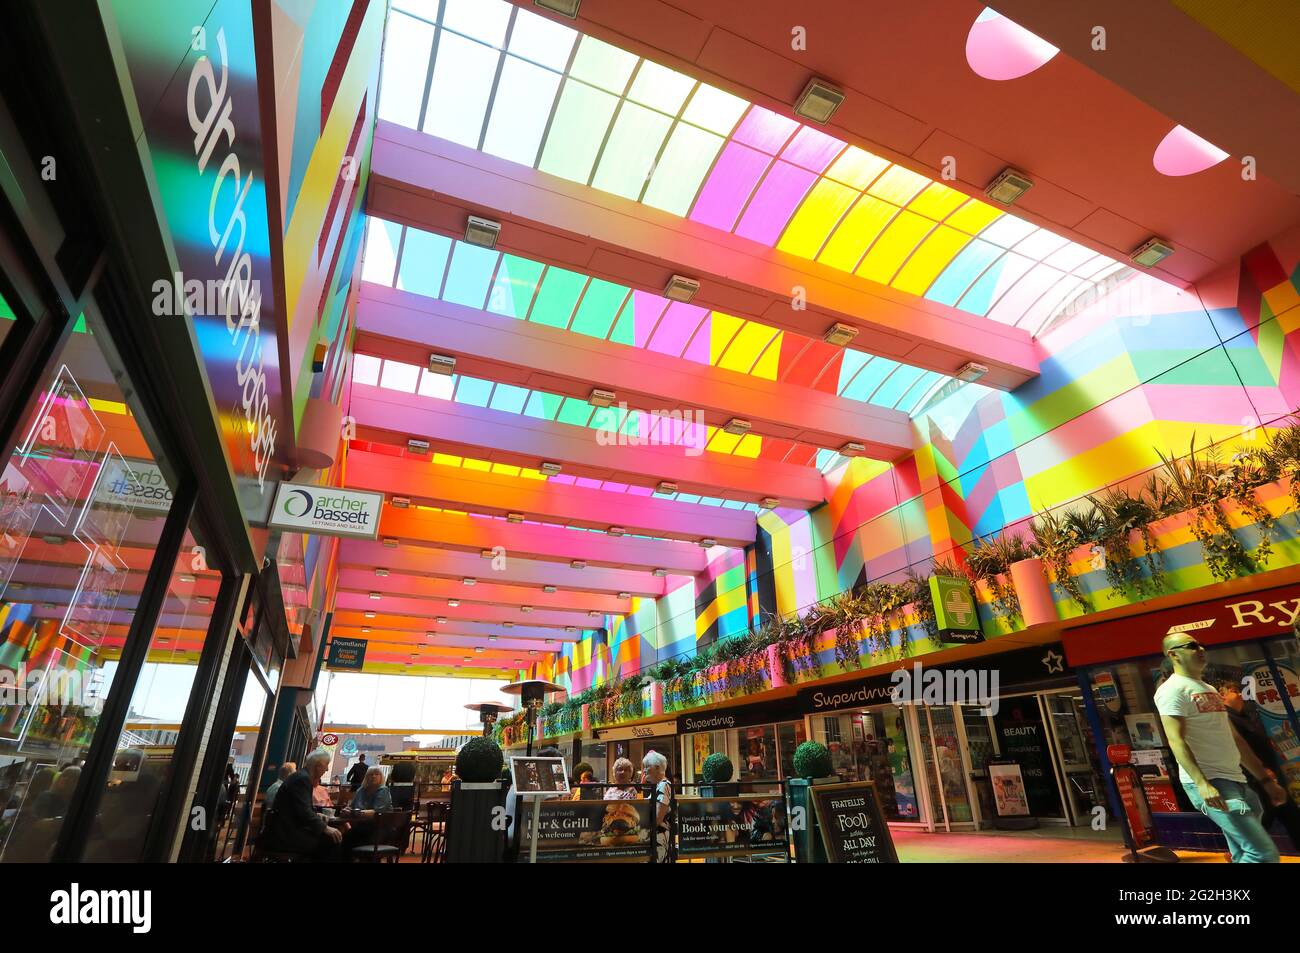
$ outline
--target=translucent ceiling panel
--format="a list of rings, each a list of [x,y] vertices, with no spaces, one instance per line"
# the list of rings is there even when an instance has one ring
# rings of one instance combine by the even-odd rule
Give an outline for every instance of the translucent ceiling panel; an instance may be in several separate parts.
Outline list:
[[[645,347],[649,339],[666,312],[669,302],[661,296],[653,293],[637,290],[632,293],[631,301],[625,311],[631,310],[633,321],[633,344],[637,347]]]
[[[700,192],[690,216],[692,220],[727,231],[731,231],[741,210],[761,177],[772,160],[767,154],[735,142],[730,142],[726,146]]]
[[[683,123],[678,123],[663,151],[642,201],[648,205],[682,217],[687,214],[703,180],[724,142],[722,137]]]
[[[805,199],[786,228],[777,246],[779,250],[810,259],[815,258],[832,231],[859,194],[855,191],[830,179],[821,178]]]
[[[1057,268],[1063,271],[1078,273],[1081,266],[1093,260],[1096,254],[1093,250],[1077,243],[1070,242],[1054,253],[1043,259],[1044,264]]]
[[[562,402],[562,398],[557,396],[534,391],[530,396],[524,411],[527,416],[548,420],[554,420]]]
[[[560,82],[560,74],[507,55],[502,71],[483,147],[486,152],[530,167],[534,165],[545,129]]]
[[[447,237],[408,227],[403,247],[396,288],[435,298],[440,296],[444,274],[452,241]]]
[[[809,126],[803,126],[782,152],[781,157],[787,161],[820,174],[845,148],[845,143]]]
[[[777,154],[798,128],[798,124],[793,120],[759,106],[754,106],[749,111],[733,135],[734,140],[772,155]]]
[[[977,238],[971,242],[944,270],[926,293],[927,299],[952,306],[990,264],[1003,253],[1003,249]]]
[[[570,71],[571,76],[616,95],[622,95],[638,59],[635,55],[589,36],[583,36],[580,43]]]
[[[736,229],[737,234],[769,246],[773,245],[789,220],[790,216],[816,179],[813,173],[778,160],[770,170],[751,201]]]
[[[967,201],[968,197],[963,193],[938,183],[932,183],[915,198],[908,206],[909,210],[941,222],[945,217]]]
[[[949,216],[945,224],[971,234],[978,234],[988,225],[1003,215],[1001,211],[985,203],[971,199]]]
[[[1042,325],[1048,321],[1064,306],[1089,284],[1076,276],[1064,275],[1052,286],[1017,320],[1016,325],[1027,330],[1032,334],[1037,334]]]
[[[880,386],[870,399],[870,403],[880,406],[892,408],[903,395],[925,372],[919,369],[904,365],[899,365]]]
[[[511,53],[557,71],[563,71],[567,65],[577,34],[574,30],[535,14],[521,7],[517,13],[508,48]]]
[[[746,322],[727,347],[720,359],[716,362],[716,366],[749,375],[758,359],[776,335],[776,329],[753,322]]]
[[[900,210],[896,206],[864,194],[841,222],[819,257],[819,261],[845,271],[854,271],[867,250]]]
[[[451,399],[454,389],[455,375],[432,374],[426,369],[422,369],[418,391],[421,396],[447,400]]]
[[[693,78],[643,59],[627,95],[633,101],[671,115],[676,115],[696,82]]]
[[[629,288],[598,279],[592,279],[583,295],[570,327],[571,331],[602,339],[606,337],[614,320],[628,295]]]
[[[995,303],[986,315],[989,319],[1008,324],[1015,324],[1040,297],[1065,276],[1057,270],[1041,264],[1035,266],[999,299]]]
[[[612,95],[568,78],[563,85],[559,101],[538,168],[542,171],[585,184],[589,179],[594,161],[617,103],[617,99]]]
[[[482,309],[486,302],[489,287],[500,253],[463,242],[456,242],[448,270],[443,296],[446,300],[469,307]]]
[[[686,121],[723,136],[728,135],[749,105],[745,100],[708,85],[701,83],[695,90],[681,115]]]
[[[935,383],[943,377],[938,372],[927,371],[922,373],[908,390],[894,402],[894,408],[902,412],[910,414],[918,402]]]
[[[503,45],[512,5],[502,0],[444,0],[445,4],[442,23],[446,27],[498,48]]]
[[[388,21],[382,65],[378,117],[411,128],[418,128],[420,109],[427,79],[428,65],[435,29],[431,25],[394,11]]]
[[[984,315],[997,299],[1035,264],[1031,260],[1014,253],[1005,253],[990,266],[960,299],[956,306],[961,309],[977,315]]]
[[[376,385],[379,379],[381,360],[372,356],[361,354],[354,354],[353,361],[352,379],[356,383],[370,385]]]
[[[487,305],[487,310],[512,317],[522,319],[526,317],[544,268],[541,263],[505,254],[499,264]]]
[[[859,371],[846,386],[841,389],[841,395],[848,398],[865,402],[869,400],[885,379],[899,366],[897,362],[881,357],[872,357]]]
[[[876,180],[868,190],[869,194],[898,205],[905,205],[931,182],[928,179],[903,167],[896,165],[889,169]]]
[[[880,236],[864,258],[856,272],[859,276],[888,285],[906,259],[935,225],[933,221],[903,210]]]
[[[492,395],[489,406],[493,409],[516,414],[522,413],[530,392],[528,389],[505,384],[498,382]]]
[[[422,131],[474,148],[478,147],[486,109],[501,54],[496,50],[444,30],[439,38],[434,73]]]
[[[889,165],[888,160],[881,158],[855,146],[849,146],[835,161],[826,172],[826,176],[858,190],[865,190]]]
[[[629,102],[624,102],[613,125],[591,185],[596,188],[634,200],[638,199],[649,178],[661,145],[672,123],[671,119],[663,114]]]
[[[850,385],[853,379],[868,362],[872,360],[872,356],[860,351],[846,349],[842,350],[842,358],[833,392],[842,395],[846,387]]]
[[[558,413],[555,418],[557,422],[586,427],[596,409],[585,400],[569,397],[565,397]]]
[[[1041,261],[1064,247],[1068,244],[1068,239],[1054,234],[1044,229],[1039,229],[1022,240],[1014,246],[1014,251],[1037,261]]]
[[[361,280],[391,286],[393,282],[397,251],[402,229],[400,225],[371,217],[367,223],[367,229]]]
[[[674,301],[669,306],[648,345],[650,350],[673,356],[685,356],[684,352],[701,323],[708,315],[706,309]],[[701,363],[708,363],[708,354],[706,349]]]
[[[383,366],[379,386],[386,389],[401,391],[407,393],[415,393],[418,384],[420,367],[390,360],[385,360]]]
[[[587,276],[556,267],[549,267],[545,274],[529,317],[529,321],[559,328],[567,328],[580,295],[587,281]]]
[[[487,407],[491,398],[491,393],[494,385],[492,381],[463,376],[459,376],[454,398],[457,403],[481,407]]]
[[[971,239],[969,235],[939,224],[906,262],[892,282],[894,288],[916,295],[923,295],[941,272]]]
[[[979,234],[981,238],[1005,248],[1009,248],[1036,230],[1037,226],[1011,215],[1004,215]]]
[[[744,319],[721,312],[710,312],[708,326],[710,342],[709,361],[710,365],[718,365],[733,341],[745,323]]]

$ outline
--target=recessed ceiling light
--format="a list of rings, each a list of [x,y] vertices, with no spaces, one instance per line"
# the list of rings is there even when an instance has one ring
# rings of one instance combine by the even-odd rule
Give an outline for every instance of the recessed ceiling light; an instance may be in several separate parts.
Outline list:
[[[500,223],[481,217],[470,215],[467,220],[464,239],[467,243],[481,247],[490,249],[495,247],[501,228]]]
[[[669,300],[684,303],[691,301],[699,291],[700,287],[698,280],[674,274],[667,283],[662,295]]]
[[[576,560],[572,560],[570,564],[571,568],[578,570],[585,569],[587,566],[587,562],[583,560],[578,560],[574,559]]]
[[[403,496],[394,496],[390,498],[390,503],[393,507],[402,509],[409,508],[410,504],[410,499]]]
[[[468,663],[472,662],[472,657],[464,657],[463,660],[464,663]]]
[[[382,568],[376,568],[374,572],[376,577],[385,578],[389,576],[389,570]]]
[[[611,406],[616,398],[616,393],[610,390],[598,388],[593,388],[590,393],[588,399],[588,403],[594,407],[603,408],[607,408]]]
[[[554,644],[554,640],[552,639],[546,639],[544,644],[550,645]]]
[[[524,520],[524,514],[512,512],[506,514],[507,521],[513,523],[522,523]]]
[[[488,637],[490,642],[494,642],[497,641],[497,636],[493,635],[492,635]]]
[[[468,586],[472,586],[476,584],[477,580],[472,577],[466,577],[462,580],[464,585]]]
[[[480,554],[481,558],[487,559],[491,559],[495,557],[496,553],[491,549],[481,549]]]
[[[369,628],[364,628],[364,626],[361,630],[362,634],[366,634],[370,633],[371,629]]]
[[[656,487],[656,493],[663,494],[673,494],[678,492],[678,484],[668,481],[660,481]]]
[[[562,472],[562,464],[555,462],[547,461],[542,463],[539,469],[544,474],[548,476],[555,476]]]
[[[535,656],[538,654],[537,650],[529,650],[529,655],[531,656]]]
[[[481,646],[476,646],[474,649],[475,653],[480,653],[484,652],[484,648]]]
[[[211,603],[211,598],[206,596],[197,596],[194,601],[200,605],[207,605]]]
[[[602,614],[599,610],[590,610],[588,613],[589,617],[598,617]]]
[[[845,99],[844,92],[823,79],[813,77],[808,83],[795,103],[794,110],[799,116],[820,124],[826,123]]]
[[[371,591],[369,594],[369,598],[373,600],[378,600],[382,598],[382,594],[377,591]]]
[[[987,374],[989,369],[987,366],[973,362],[969,362],[958,369],[954,376],[958,379],[965,382],[973,382],[977,381]]]
[[[364,614],[367,619],[372,619],[377,617],[377,613],[373,611],[366,611]]]
[[[1130,253],[1130,260],[1136,264],[1145,267],[1151,267],[1173,254],[1175,249],[1167,243],[1157,237],[1152,237]]]
[[[711,538],[702,538],[699,542],[700,547],[708,549],[718,545],[718,540]]]
[[[426,639],[432,639],[436,637],[436,633],[432,631],[426,631]]]
[[[457,599],[448,599],[448,606],[454,608],[458,607],[460,605],[460,601]]]
[[[984,189],[986,195],[991,199],[1003,205],[1012,205],[1035,184],[1026,175],[1009,167],[1002,170]]]
[[[196,582],[196,576],[189,574],[181,574],[177,577],[179,581],[184,583],[191,584]]]
[[[65,541],[65,537],[55,534],[46,534],[41,537],[46,544],[53,545],[62,545]]]
[[[577,632],[577,627],[573,626],[566,626],[565,631],[572,634]]]
[[[542,8],[571,19],[576,19],[582,0],[535,0],[535,5]]]
[[[521,605],[519,610],[523,613],[530,613],[533,611],[533,607],[530,605]]]
[[[441,617],[436,617],[435,621],[439,624],[447,624],[447,617]]]
[[[865,445],[859,442],[851,441],[843,445],[839,450],[840,454],[847,457],[855,457],[864,455],[866,451]]]
[[[387,537],[382,539],[382,545],[386,548],[397,548],[399,545],[399,539],[391,537]]]
[[[823,338],[824,342],[837,347],[844,347],[858,335],[858,329],[850,325],[842,323],[834,323],[824,333]]]
[[[779,499],[772,497],[764,497],[760,502],[761,506],[766,509],[775,509],[780,503]]]
[[[426,453],[430,450],[430,445],[429,441],[415,438],[409,438],[407,444],[408,450],[412,453],[421,455]]]
[[[631,598],[631,593],[625,591],[617,593],[617,598],[625,600]]]
[[[607,531],[607,535],[614,537],[623,537],[626,533],[626,528],[619,526],[610,526]]]
[[[543,586],[544,593],[552,594],[557,592],[557,587],[550,585]]]
[[[454,356],[438,354],[430,354],[428,358],[427,369],[430,374],[445,376],[451,376],[455,373],[456,359]]]
[[[667,570],[662,568],[657,568],[652,571],[652,575],[656,577],[665,577],[667,574]]]
[[[515,624],[511,621],[504,621],[502,624],[504,628],[513,628]]]
[[[740,418],[732,418],[723,427],[724,432],[729,434],[742,436],[748,433],[751,429],[752,425],[750,421]]]

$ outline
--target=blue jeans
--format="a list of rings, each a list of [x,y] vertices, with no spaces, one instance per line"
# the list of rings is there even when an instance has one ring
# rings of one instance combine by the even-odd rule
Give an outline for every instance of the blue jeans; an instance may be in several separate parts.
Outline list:
[[[1280,860],[1278,849],[1262,825],[1263,806],[1258,796],[1246,783],[1223,779],[1210,779],[1210,783],[1216,788],[1224,800],[1241,799],[1251,807],[1250,813],[1243,814],[1207,807],[1197,790],[1195,784],[1184,782],[1183,787],[1195,808],[1215,822],[1226,838],[1233,863],[1276,863]]]

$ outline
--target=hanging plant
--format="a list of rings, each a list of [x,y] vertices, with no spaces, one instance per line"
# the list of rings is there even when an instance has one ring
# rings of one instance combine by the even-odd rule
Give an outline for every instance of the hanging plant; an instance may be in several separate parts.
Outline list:
[[[1156,452],[1162,462],[1162,476],[1180,509],[1191,516],[1190,529],[1200,543],[1207,567],[1216,580],[1225,581],[1254,572],[1258,568],[1255,561],[1236,536],[1220,501],[1229,494],[1229,477],[1219,462],[1217,448],[1212,446],[1198,452],[1193,434],[1187,455],[1181,458],[1168,457],[1157,447]]]
[[[1067,518],[1052,511],[1039,513],[1030,526],[1043,560],[1044,576],[1048,582],[1055,581],[1067,594],[1074,603],[1085,612],[1091,611],[1091,606],[1082,593],[1077,579],[1070,571],[1070,556],[1083,541],[1078,536]]]
[[[1015,590],[1006,575],[1011,564],[1035,556],[1029,544],[1019,535],[1009,534],[1001,537],[987,537],[977,540],[967,559],[967,573],[973,581],[984,581],[992,592],[994,610],[1009,621],[1020,616],[1019,600]]]
[[[1238,453],[1231,460],[1224,472],[1225,482],[1229,496],[1257,528],[1258,542],[1251,555],[1257,566],[1262,569],[1267,566],[1272,554],[1272,538],[1275,528],[1275,518],[1259,499],[1254,488],[1271,481],[1250,453]]]
[[[908,602],[912,591],[904,585],[882,582],[876,582],[865,587],[859,600],[864,612],[864,623],[871,652],[885,651],[891,647],[891,636],[895,625],[903,630],[901,610]]]
[[[903,584],[906,590],[905,603],[912,605],[927,638],[933,640],[938,636],[937,618],[929,585],[931,575],[921,575],[910,567],[906,573],[906,580]],[[904,625],[899,628],[900,640],[899,653],[902,657],[909,655],[911,650],[911,641],[910,628]],[[936,562],[935,569],[938,575],[939,564]]]
[[[1249,455],[1260,471],[1261,482],[1271,482],[1284,478],[1290,481],[1289,494],[1293,510],[1300,510],[1300,417],[1296,413],[1286,418],[1285,425],[1268,432],[1264,446],[1260,449],[1252,451]]]
[[[1150,524],[1163,515],[1141,488],[1135,492],[1123,487],[1112,487],[1098,495],[1086,497],[1101,518],[1104,527],[1100,541],[1105,557],[1105,570],[1108,581],[1114,591],[1144,597],[1156,595],[1165,588],[1164,562],[1150,529]],[[1141,557],[1135,558],[1130,545],[1130,535],[1136,531],[1142,541]],[[1141,572],[1144,565],[1148,573]]]

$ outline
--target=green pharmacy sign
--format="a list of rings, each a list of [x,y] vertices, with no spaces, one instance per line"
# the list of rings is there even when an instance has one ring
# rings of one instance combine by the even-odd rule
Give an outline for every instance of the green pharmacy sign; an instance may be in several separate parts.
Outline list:
[[[929,583],[940,641],[966,643],[983,641],[983,636],[973,596],[968,582],[963,578],[947,576],[932,576]]]

